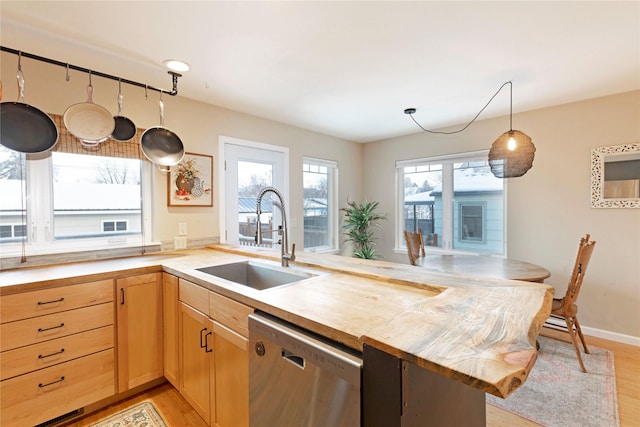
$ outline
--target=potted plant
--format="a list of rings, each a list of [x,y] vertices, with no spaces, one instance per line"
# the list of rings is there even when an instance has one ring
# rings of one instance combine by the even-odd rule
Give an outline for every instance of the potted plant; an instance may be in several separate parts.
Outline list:
[[[342,227],[347,237],[346,242],[353,242],[354,248],[354,258],[373,259],[377,258],[375,251],[375,240],[373,227],[380,227],[378,221],[387,219],[387,215],[376,212],[379,202],[375,201],[372,202],[366,201],[360,204],[353,201],[347,201],[349,207],[339,209],[345,213],[344,223]]]

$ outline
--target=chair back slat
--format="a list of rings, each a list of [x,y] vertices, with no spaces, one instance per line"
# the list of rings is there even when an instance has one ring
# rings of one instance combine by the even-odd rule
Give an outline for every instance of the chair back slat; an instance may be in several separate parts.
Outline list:
[[[421,228],[419,228],[417,232],[412,232],[404,231],[404,235],[410,262],[413,265],[418,265],[418,259],[425,256],[424,242]]]
[[[577,300],[582,283],[594,248],[595,248],[596,241],[589,241],[590,235],[586,234],[580,241],[574,266],[565,297],[565,306],[569,306]]]

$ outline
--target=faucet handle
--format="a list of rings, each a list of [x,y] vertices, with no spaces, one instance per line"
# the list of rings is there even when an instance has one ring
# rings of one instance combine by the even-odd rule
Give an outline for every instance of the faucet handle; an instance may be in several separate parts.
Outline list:
[[[295,243],[293,243],[291,253],[289,259],[291,261],[295,261]]]

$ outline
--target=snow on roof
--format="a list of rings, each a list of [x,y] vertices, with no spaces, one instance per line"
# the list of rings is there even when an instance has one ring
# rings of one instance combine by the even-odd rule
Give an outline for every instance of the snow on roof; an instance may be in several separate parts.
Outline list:
[[[454,193],[485,192],[503,191],[503,181],[490,174],[455,174],[454,179]],[[431,192],[431,196],[440,196],[442,192],[442,186],[438,184]]]
[[[141,209],[141,193],[139,185],[123,184],[68,183],[54,183],[54,210],[122,210]],[[15,211],[21,209],[21,193],[19,180],[0,180],[0,211]]]

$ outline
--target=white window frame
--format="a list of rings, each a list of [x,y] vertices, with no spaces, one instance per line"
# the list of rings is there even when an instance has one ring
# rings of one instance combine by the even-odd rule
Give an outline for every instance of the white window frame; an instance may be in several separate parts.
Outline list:
[[[67,239],[54,239],[53,220],[53,181],[51,177],[53,169],[52,155],[43,156],[26,154],[25,178],[26,182],[26,214],[27,256],[36,256],[50,254],[62,254],[70,252],[94,251],[131,248],[138,253],[142,245],[149,246],[156,244],[151,241],[153,220],[151,207],[153,203],[153,166],[150,162],[141,160],[142,228],[140,235],[114,236],[112,232],[104,233],[104,237],[94,237]],[[10,242],[3,242],[1,258],[19,257],[22,250],[21,238]]]
[[[396,161],[396,203],[395,244],[394,253],[406,253],[406,245],[404,239],[404,175],[403,168],[428,164],[442,164],[442,208],[443,236],[441,236],[442,247],[436,247],[426,246],[425,248],[428,252],[441,253],[458,253],[479,255],[481,253],[457,249],[454,249],[453,241],[454,235],[453,224],[454,220],[453,215],[454,198],[453,191],[453,163],[468,162],[482,160],[487,160],[488,150],[458,153],[438,156]],[[491,254],[497,256],[505,256],[507,252],[507,181],[503,180],[503,246],[501,254]]]
[[[338,162],[329,160],[304,156],[302,165],[307,164],[321,166],[327,168],[327,176],[328,180],[327,184],[328,196],[327,200],[328,204],[328,222],[329,244],[325,246],[320,246],[309,248],[304,248],[304,252],[334,252],[338,250],[339,232],[338,226],[339,222],[338,195],[339,191],[338,182]],[[303,234],[304,232],[304,217],[303,219]]]

